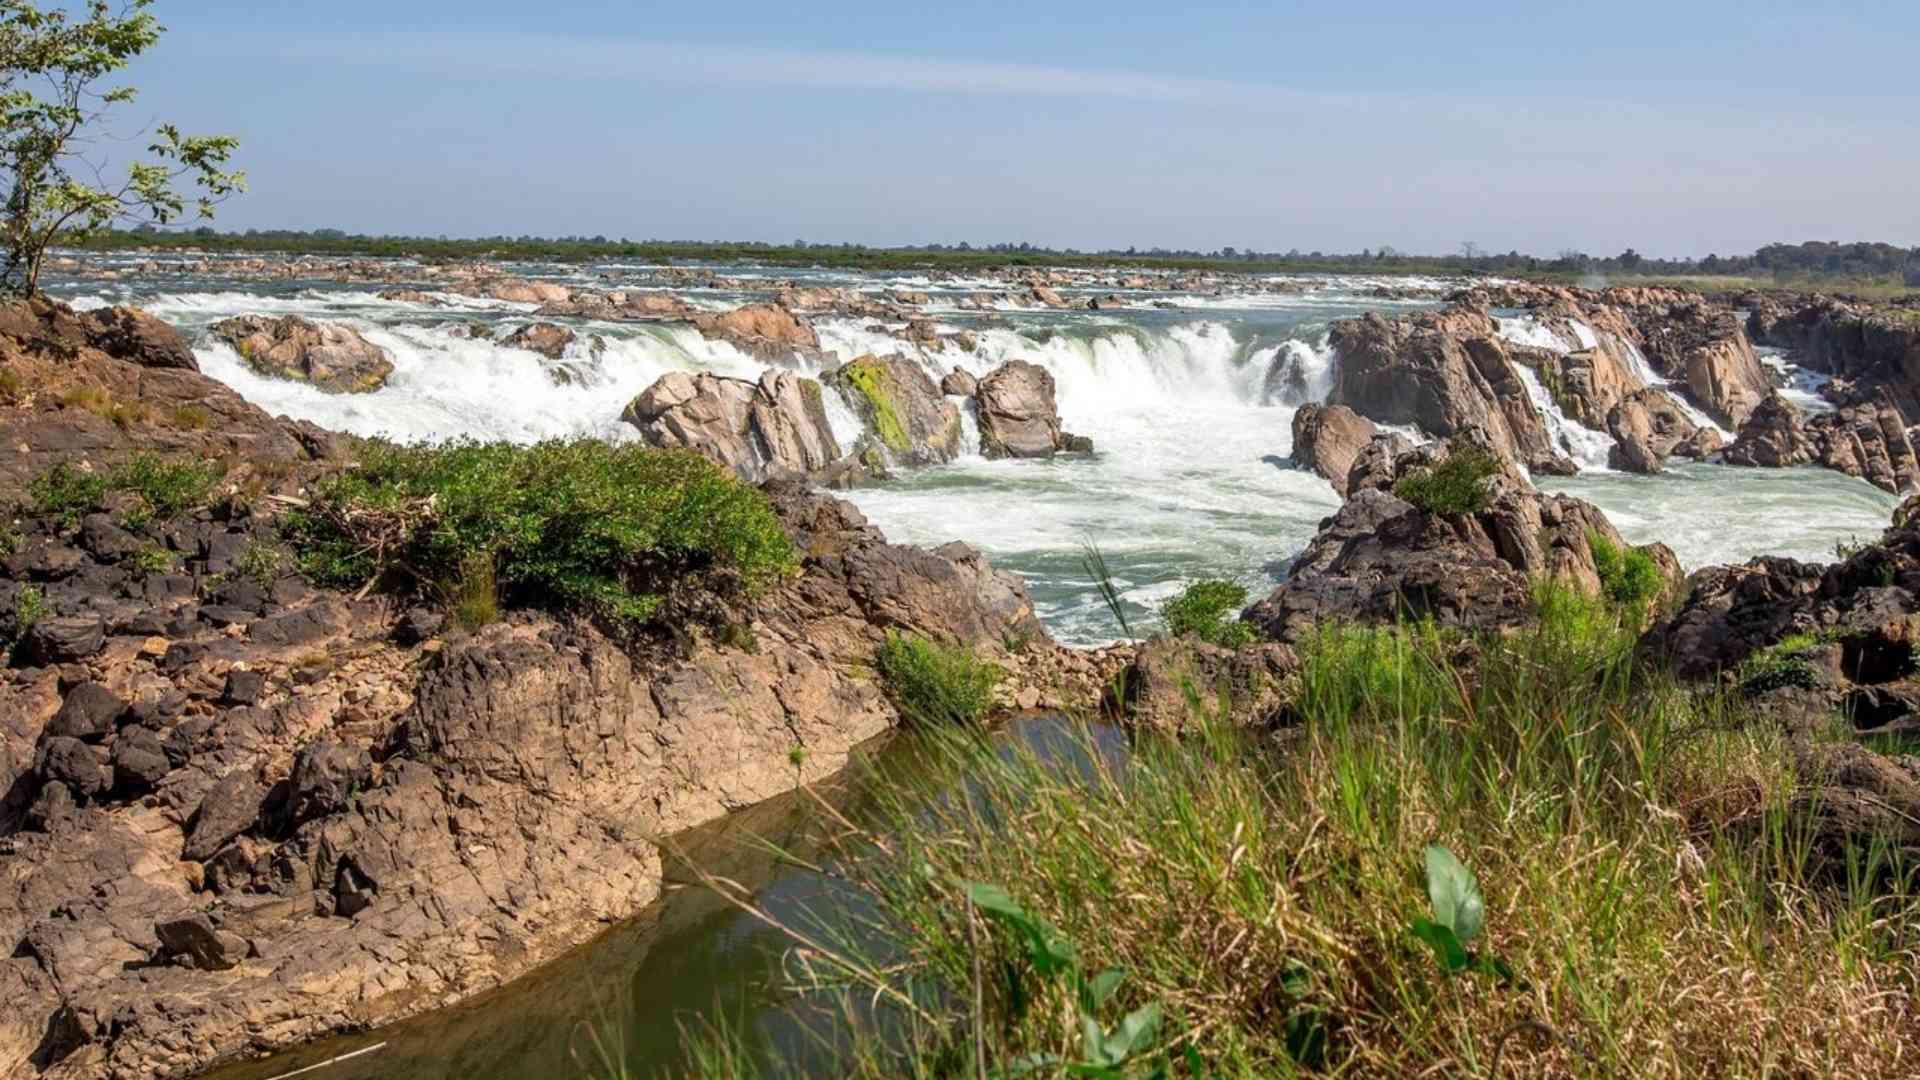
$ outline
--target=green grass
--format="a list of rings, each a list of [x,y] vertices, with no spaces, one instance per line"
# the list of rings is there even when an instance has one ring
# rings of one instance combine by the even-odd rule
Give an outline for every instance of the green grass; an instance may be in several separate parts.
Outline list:
[[[1249,592],[1242,586],[1225,580],[1202,580],[1189,585],[1181,594],[1162,605],[1160,613],[1165,632],[1174,636],[1192,635],[1211,644],[1232,648],[1250,644],[1259,637],[1254,627],[1238,618],[1238,614],[1247,602]]]
[[[991,705],[992,693],[1002,676],[1000,668],[977,657],[969,648],[939,644],[919,636],[890,632],[876,655],[876,666],[884,688],[905,721],[918,727],[977,725]]]
[[[58,516],[71,525],[85,514],[100,509],[109,493],[126,492],[139,497],[139,506],[128,512],[135,526],[155,516],[165,519],[206,503],[223,472],[218,465],[194,461],[164,459],[150,454],[139,454],[110,469],[91,472],[61,461],[29,483],[29,508],[38,513]]]
[[[1620,546],[1601,534],[1589,533],[1588,541],[1604,596],[1617,606],[1633,614],[1636,624],[1658,599],[1666,584],[1659,568],[1649,553],[1640,549]]]
[[[500,605],[586,613],[618,631],[635,631],[694,595],[751,598],[795,571],[798,556],[763,495],[695,453],[581,440],[524,445],[464,443],[417,448],[370,442],[355,467],[323,483],[308,509],[286,516],[285,534],[303,571],[322,584],[355,588],[377,581],[399,591],[452,601],[481,559],[491,565]]]
[[[1429,514],[1454,515],[1480,513],[1488,504],[1487,482],[1501,470],[1500,462],[1491,452],[1475,447],[1460,447],[1437,464],[1418,469],[1399,480],[1394,487],[1395,495]]]
[[[785,991],[835,1019],[841,1075],[869,1077],[1708,1076],[1890,1076],[1910,1074],[1920,1040],[1907,1006],[1920,974],[1912,878],[1878,846],[1813,844],[1813,812],[1793,749],[1776,725],[1749,721],[1734,698],[1694,691],[1634,666],[1633,635],[1616,607],[1558,586],[1540,591],[1541,620],[1519,632],[1475,639],[1425,628],[1330,628],[1304,646],[1297,729],[1284,745],[1229,724],[1204,723],[1187,739],[1135,732],[1130,758],[1117,760],[1089,729],[1049,753],[935,733],[928,776],[884,791],[876,825],[846,837],[831,862],[860,897],[839,923],[827,912],[788,956]],[[1409,929],[1445,916],[1429,844],[1458,856],[1485,906],[1471,948],[1487,961],[1451,970]],[[699,1076],[779,1075],[723,1026],[692,1031],[687,1052]]]

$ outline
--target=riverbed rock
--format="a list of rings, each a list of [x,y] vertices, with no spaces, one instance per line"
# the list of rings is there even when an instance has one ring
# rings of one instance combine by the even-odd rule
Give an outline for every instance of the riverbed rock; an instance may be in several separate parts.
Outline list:
[[[704,373],[669,372],[635,398],[622,415],[652,446],[693,449],[752,483],[785,476],[821,477],[843,459],[827,417],[820,383],[787,372],[769,370],[756,383]]]
[[[1609,466],[1624,471],[1647,474],[1661,472],[1665,459],[1677,453],[1698,459],[1720,447],[1720,435],[1714,429],[1696,424],[1666,390],[1659,388],[1645,388],[1633,392],[1611,410],[1605,425],[1616,441],[1609,451]]]
[[[1750,300],[1749,331],[1757,343],[1787,350],[1791,361],[1809,370],[1835,377],[1842,385],[1834,389],[1838,404],[1854,404],[1873,401],[1883,391],[1906,425],[1920,424],[1920,318],[1912,307],[1879,306],[1817,294],[1803,297],[1756,296]]]
[[[973,375],[959,368],[955,368],[943,377],[940,388],[942,393],[947,396],[972,397],[977,391],[978,381]]]
[[[296,315],[274,318],[249,314],[223,321],[214,325],[213,334],[233,347],[249,367],[263,375],[310,383],[326,393],[364,393],[379,389],[395,369],[390,356],[384,349],[369,342],[354,329],[335,323],[317,323]]]
[[[1724,459],[1729,464],[1772,468],[1816,464],[1865,480],[1892,493],[1903,494],[1920,487],[1920,460],[1889,394],[1884,393],[1873,403],[1851,405],[1808,417],[1778,394],[1771,395],[1753,415],[1737,440],[1725,450]]]
[[[1534,470],[1564,475],[1574,468],[1561,449],[1554,445],[1515,365],[1516,346],[1502,338],[1493,319],[1483,311],[1457,307],[1446,311],[1388,319],[1376,313],[1334,323],[1329,339],[1338,357],[1334,387],[1327,404],[1344,405],[1377,424],[1412,425],[1431,435],[1446,437],[1472,429],[1483,432],[1497,452]]]
[[[980,380],[975,396],[983,455],[989,458],[1037,458],[1080,447],[1085,442],[1063,432],[1057,409],[1054,378],[1044,367],[1017,358],[1004,364]]]
[[[1629,547],[1599,509],[1575,497],[1539,494],[1511,465],[1489,479],[1487,509],[1475,514],[1446,515],[1418,509],[1393,493],[1394,484],[1417,469],[1428,468],[1470,444],[1491,450],[1491,439],[1473,432],[1451,441],[1407,450],[1394,460],[1391,473],[1374,475],[1352,489],[1341,509],[1325,521],[1307,548],[1292,561],[1286,582],[1244,615],[1273,640],[1297,644],[1323,626],[1343,622],[1390,623],[1400,619],[1430,617],[1442,625],[1474,630],[1501,630],[1531,618],[1530,591],[1536,578],[1561,579],[1590,594],[1601,588],[1590,541],[1595,535],[1623,549]],[[1679,579],[1678,561],[1658,544],[1645,548],[1671,582]]]
[[[945,398],[921,365],[904,355],[894,354],[883,358],[865,354],[826,374],[825,382],[841,395],[893,462],[909,466],[948,462],[963,452],[959,406]]]
[[[817,334],[806,320],[785,307],[771,303],[754,303],[727,312],[696,314],[691,320],[705,337],[723,341],[760,360],[771,363],[793,363],[797,361],[818,361],[823,355]]]
[[[247,957],[249,946],[247,940],[236,934],[216,927],[206,913],[193,913],[155,922],[154,933],[160,944],[159,954],[164,958],[176,958],[202,971],[224,971],[236,967]]]
[[[503,338],[501,343],[509,347],[524,349],[535,352],[551,360],[560,360],[564,358],[567,348],[574,343],[576,336],[572,330],[552,323],[539,322],[522,326]]]
[[[1344,405],[1325,406],[1306,404],[1299,407],[1292,422],[1293,453],[1292,460],[1296,467],[1312,471],[1329,480],[1342,498],[1348,494],[1348,477],[1359,454],[1375,437],[1377,429],[1373,423]]]
[[[1262,643],[1231,650],[1189,638],[1162,638],[1140,644],[1132,661],[1114,685],[1107,707],[1134,726],[1172,734],[1194,731],[1208,720],[1230,720],[1235,724],[1261,729],[1278,726],[1295,696],[1300,661],[1293,649],[1283,644]]]
[[[198,373],[198,363],[185,339],[168,323],[137,308],[117,306],[95,310],[80,317],[91,325],[87,332],[89,344],[103,353],[129,359],[143,367],[175,369]]]

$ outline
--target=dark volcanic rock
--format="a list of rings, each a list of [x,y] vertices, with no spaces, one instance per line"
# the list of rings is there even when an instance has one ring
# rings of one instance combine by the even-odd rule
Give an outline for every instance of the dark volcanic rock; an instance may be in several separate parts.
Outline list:
[[[59,711],[45,729],[48,734],[76,738],[85,741],[99,741],[112,732],[116,723],[127,710],[127,704],[107,687],[97,682],[86,682],[75,687],[68,695]]]

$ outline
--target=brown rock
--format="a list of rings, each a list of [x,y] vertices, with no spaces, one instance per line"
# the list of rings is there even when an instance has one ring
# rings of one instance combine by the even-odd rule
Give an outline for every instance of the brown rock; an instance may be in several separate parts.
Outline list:
[[[1062,432],[1055,397],[1055,383],[1050,373],[1038,365],[1017,359],[1004,364],[979,381],[975,396],[983,454],[990,459],[1048,457],[1068,448],[1071,437]]]
[[[946,462],[959,455],[962,428],[958,406],[946,398],[918,363],[897,353],[887,357],[861,356],[828,373],[824,379],[848,404],[892,461],[910,466]]]
[[[213,326],[214,335],[230,344],[250,367],[264,375],[306,382],[327,393],[364,393],[380,388],[393,371],[393,362],[385,350],[365,340],[357,331],[339,324],[316,323],[292,314],[276,319],[251,314],[226,320]]]
[[[563,359],[567,348],[574,343],[576,336],[572,330],[555,324],[541,322],[519,327],[500,342],[509,347],[530,350],[555,361]]]
[[[810,324],[786,308],[776,304],[756,303],[720,314],[706,313],[693,316],[692,323],[708,338],[724,341],[761,360],[778,363],[804,359],[817,359],[822,355],[819,340]]]
[[[629,405],[622,418],[636,427],[651,446],[692,448],[753,483],[784,476],[820,476],[843,457],[826,416],[820,383],[785,372],[767,371],[757,383],[702,373],[672,372],[660,378]]]
[[[1292,424],[1293,450],[1292,457],[1295,467],[1312,470],[1332,482],[1335,489],[1343,497],[1348,494],[1348,477],[1361,453],[1378,433],[1373,423],[1343,405],[1323,406],[1308,404],[1297,409]]]

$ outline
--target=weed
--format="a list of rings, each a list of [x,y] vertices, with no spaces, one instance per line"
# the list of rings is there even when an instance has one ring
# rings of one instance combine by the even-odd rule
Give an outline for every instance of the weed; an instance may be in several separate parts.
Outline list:
[[[174,427],[184,430],[199,431],[207,429],[211,421],[210,413],[203,407],[195,405],[183,405],[175,408],[172,413],[172,422]]]
[[[1237,648],[1253,642],[1259,636],[1253,626],[1237,618],[1237,613],[1247,602],[1248,592],[1243,586],[1225,580],[1204,580],[1191,584],[1179,595],[1161,606],[1161,618],[1166,631],[1173,636],[1193,635],[1209,643],[1229,648]]]
[[[1479,447],[1465,446],[1454,450],[1438,464],[1421,468],[1400,479],[1395,485],[1393,494],[1425,512],[1444,515],[1476,514],[1484,510],[1488,502],[1487,482],[1501,471],[1501,462],[1490,452]]]
[[[500,616],[497,581],[492,556],[477,552],[463,560],[458,581],[454,589],[452,611],[455,621],[465,629],[475,630],[498,621]]]
[[[1111,571],[1101,550],[1090,537],[1083,542],[1082,566],[1094,583],[1105,605],[1119,627],[1123,639],[1130,639],[1134,637],[1125,609],[1124,603],[1113,581]]]
[[[142,548],[131,557],[130,564],[137,572],[144,576],[163,574],[172,570],[176,564],[176,555],[165,548],[155,545],[150,545]]]
[[[1645,550],[1629,547],[1623,548],[1598,532],[1590,532],[1588,542],[1604,596],[1621,609],[1631,623],[1638,625],[1666,585],[1658,566]]]
[[[1003,675],[997,666],[979,659],[969,649],[941,645],[924,638],[891,632],[877,654],[877,668],[892,700],[907,723],[918,725],[977,724],[991,704],[992,691]]]
[[[170,461],[142,453],[107,471],[89,470],[61,461],[33,480],[28,489],[32,507],[37,513],[57,515],[70,526],[86,513],[98,509],[108,493],[124,491],[139,496],[143,503],[122,516],[132,527],[142,527],[155,516],[172,517],[205,501],[218,479],[217,466],[187,461]]]
[[[235,560],[230,574],[235,577],[247,579],[264,587],[271,586],[284,572],[288,560],[283,550],[274,544],[255,541],[248,544]]]
[[[19,404],[26,399],[25,381],[11,370],[0,369],[0,404]]]

